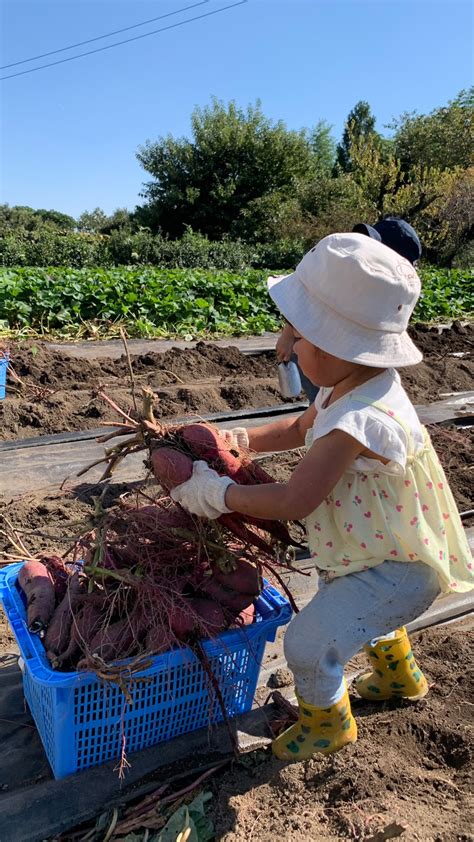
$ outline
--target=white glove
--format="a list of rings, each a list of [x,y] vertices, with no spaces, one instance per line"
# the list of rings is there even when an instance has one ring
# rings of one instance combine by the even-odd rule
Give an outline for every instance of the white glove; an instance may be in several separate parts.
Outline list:
[[[193,473],[190,479],[173,489],[170,495],[174,501],[182,505],[184,509],[198,516],[216,520],[222,514],[232,511],[225,505],[225,496],[228,486],[235,483],[228,477],[221,477],[203,461],[196,461],[193,467]]]
[[[247,430],[243,427],[236,427],[229,430],[225,429],[221,429],[219,432],[226,442],[232,446],[238,448],[249,448],[249,439]]]

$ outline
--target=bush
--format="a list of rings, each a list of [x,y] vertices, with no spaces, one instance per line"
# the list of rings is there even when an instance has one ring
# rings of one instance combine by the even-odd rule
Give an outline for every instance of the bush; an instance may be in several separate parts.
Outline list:
[[[43,229],[32,232],[20,229],[15,232],[7,231],[0,238],[0,263],[7,267],[24,266],[68,266],[72,268],[84,268],[97,266],[150,265],[173,268],[189,268],[220,269],[232,271],[242,271],[263,266],[259,247],[236,240],[211,241],[203,235],[188,230],[180,240],[170,240],[159,234],[153,236],[148,229],[142,229],[137,232],[121,229],[114,230],[110,235],[62,232]],[[282,255],[287,250],[284,245]]]
[[[59,231],[44,228],[29,232],[22,228],[14,232],[7,232],[0,237],[0,262],[5,266],[62,266],[66,265],[76,268],[90,267],[102,264],[107,265],[109,261],[107,245],[107,238],[101,235],[69,232],[64,233]]]

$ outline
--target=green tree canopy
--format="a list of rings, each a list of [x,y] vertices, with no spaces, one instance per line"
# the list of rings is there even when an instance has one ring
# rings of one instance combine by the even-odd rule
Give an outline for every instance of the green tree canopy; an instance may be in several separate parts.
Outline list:
[[[417,165],[436,167],[442,170],[458,167],[467,168],[473,164],[474,112],[474,86],[467,91],[463,91],[446,106],[436,109],[427,115],[405,114],[391,124],[390,128],[394,131],[394,141],[395,153],[400,160],[404,169]]]
[[[84,211],[77,221],[77,227],[79,231],[98,234],[109,234],[115,230],[131,230],[133,223],[133,215],[125,208],[119,208],[114,211],[112,215],[108,216],[101,208],[97,207],[92,211]]]
[[[352,168],[351,147],[354,143],[376,138],[380,140],[380,136],[375,130],[375,118],[372,113],[368,102],[361,100],[354,107],[350,112],[346,121],[341,142],[337,147],[337,162],[340,168],[344,172],[350,172]]]
[[[40,209],[36,210],[28,206],[9,206],[7,203],[0,206],[0,230],[6,231],[11,230],[23,229],[27,231],[34,231],[44,227],[57,230],[70,231],[74,230],[76,223],[73,217],[55,210]]]
[[[244,215],[252,204],[270,195],[282,200],[292,196],[300,179],[307,179],[314,171],[318,160],[308,131],[289,131],[282,121],[274,123],[264,116],[259,103],[244,110],[232,102],[226,106],[215,99],[209,107],[195,109],[192,115],[192,139],[167,137],[141,147],[136,155],[144,168],[154,178],[144,186],[145,207],[138,210],[138,221],[156,230],[160,229],[172,237],[180,237],[187,226],[214,239],[228,234],[237,237],[249,227]],[[328,144],[323,143],[324,130],[319,131],[320,156],[327,155]]]
[[[102,228],[108,221],[108,217],[102,209],[97,207],[92,211],[84,211],[79,217],[77,221],[77,226],[78,230],[87,233],[101,233]]]

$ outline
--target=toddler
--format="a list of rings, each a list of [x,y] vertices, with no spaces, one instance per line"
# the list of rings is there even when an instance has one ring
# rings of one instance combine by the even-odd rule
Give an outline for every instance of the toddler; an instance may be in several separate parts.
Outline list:
[[[320,574],[319,590],[311,601],[290,623],[284,640],[285,656],[294,675],[299,707],[299,720],[273,742],[274,755],[282,759],[307,759],[316,752],[332,753],[358,738],[344,677],[344,666],[363,646],[370,659],[370,671],[356,680],[355,689],[364,699],[421,698],[428,692],[426,680],[416,662],[404,626],[424,612],[440,592],[463,592],[473,588],[472,558],[452,494],[429,438],[401,384],[397,369],[418,363],[423,357],[406,333],[407,324],[420,293],[420,281],[412,264],[381,242],[358,233],[329,235],[308,252],[290,276],[269,280],[269,293],[285,318],[293,327],[299,364],[309,380],[321,386],[315,402],[296,419],[285,419],[254,429],[236,428],[225,435],[255,451],[275,451],[306,446],[307,450],[288,482],[244,487],[216,474],[203,462],[195,463],[192,478],[172,491],[173,498],[194,514],[213,518],[232,510],[262,518],[305,520],[311,556]]]

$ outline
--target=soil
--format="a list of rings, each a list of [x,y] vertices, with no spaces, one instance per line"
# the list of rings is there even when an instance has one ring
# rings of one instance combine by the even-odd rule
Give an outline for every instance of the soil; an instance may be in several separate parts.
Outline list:
[[[91,360],[76,359],[57,351],[52,351],[42,343],[27,343],[11,348],[12,367],[24,385],[17,383],[9,370],[6,401],[0,402],[0,438],[8,439],[27,438],[40,435],[97,428],[102,421],[115,420],[119,417],[102,399],[93,394],[102,389],[126,411],[131,408],[131,392],[127,358]],[[196,349],[173,349],[161,354],[147,353],[131,357],[137,394],[142,386],[151,386],[158,397],[157,417],[181,416],[190,413],[209,413],[280,404],[288,401],[281,397],[278,387],[275,357],[273,353],[264,353],[257,356],[246,356],[236,348],[225,348],[199,343]]]
[[[125,355],[118,359],[85,360],[73,358],[59,351],[52,351],[45,343],[29,341],[11,346],[12,367],[23,383],[18,383],[9,371],[7,386],[7,399],[0,402],[0,439],[21,439],[40,435],[97,428],[101,422],[118,418],[112,410],[94,394],[100,386],[123,408],[130,408],[131,402],[127,361]],[[137,388],[149,384],[159,396],[158,417],[180,416],[189,413],[211,413],[229,410],[276,405],[285,402],[278,389],[275,353],[269,352],[247,357],[234,347],[222,348],[200,342],[195,349],[182,350],[175,348],[162,354],[150,353],[132,356],[132,363]],[[418,403],[426,403],[439,399],[442,393],[471,390],[474,373],[473,349],[474,339],[474,325],[454,324],[451,329],[439,333],[438,329],[425,326],[413,326],[411,336],[426,356],[419,366],[402,370],[403,382],[412,400]],[[454,353],[464,353],[462,357],[448,356]]]
[[[223,842],[246,842],[250,839],[271,842],[278,838],[287,842],[306,840],[379,840],[400,837],[407,842],[467,842],[472,839],[472,803],[470,793],[474,742],[472,728],[472,701],[474,688],[472,620],[459,624],[430,629],[413,635],[415,654],[431,685],[431,692],[421,703],[385,703],[381,706],[350,697],[360,733],[357,743],[330,757],[318,756],[309,761],[291,764],[275,760],[269,751],[255,752],[219,778],[215,785],[214,819],[217,839]]]

